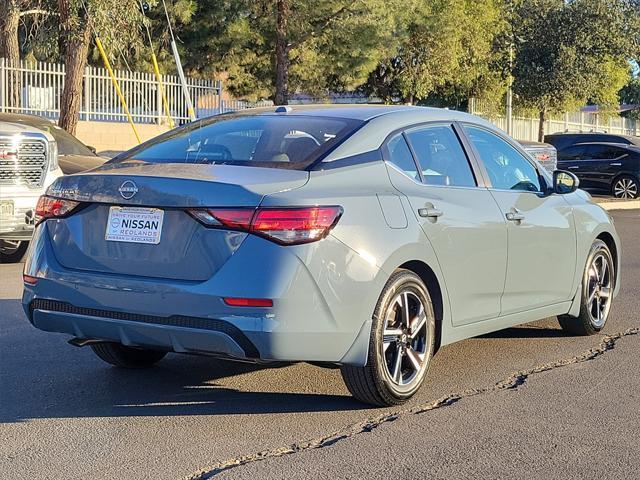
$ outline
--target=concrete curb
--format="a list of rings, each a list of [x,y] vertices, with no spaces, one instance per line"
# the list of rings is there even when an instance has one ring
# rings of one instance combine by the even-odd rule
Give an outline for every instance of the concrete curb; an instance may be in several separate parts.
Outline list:
[[[606,200],[594,199],[594,201],[602,207],[607,210],[621,210],[636,209],[640,209],[640,199],[628,200]]]

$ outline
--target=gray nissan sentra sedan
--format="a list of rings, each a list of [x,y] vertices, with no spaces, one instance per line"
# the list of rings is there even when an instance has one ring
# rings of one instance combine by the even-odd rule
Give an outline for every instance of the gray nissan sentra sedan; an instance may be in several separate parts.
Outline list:
[[[479,117],[446,110],[400,106],[266,108],[208,118],[171,131],[117,157],[93,171],[59,178],[38,202],[38,223],[25,266],[23,305],[30,321],[41,330],[71,334],[73,346],[89,345],[102,360],[120,367],[150,367],[171,351],[253,361],[303,361],[340,368],[348,388],[357,399],[376,405],[398,404],[410,398],[421,385],[433,355],[441,345],[545,317],[557,316],[562,327],[573,334],[591,335],[603,329],[619,285],[620,243],[609,215],[578,188],[576,177],[560,170],[550,175],[514,141]]]

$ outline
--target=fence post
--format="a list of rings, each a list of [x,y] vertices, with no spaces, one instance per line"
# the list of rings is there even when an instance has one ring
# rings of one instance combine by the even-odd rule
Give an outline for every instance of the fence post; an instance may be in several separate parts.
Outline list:
[[[584,117],[585,115],[583,111],[581,111],[580,114],[580,130],[582,133],[585,129],[585,122]]]
[[[222,88],[223,88],[221,80],[217,80],[216,84],[218,101],[218,105],[219,113],[223,113],[222,98],[222,92],[223,94]]]
[[[157,124],[161,126],[163,111],[163,102],[161,92],[161,87],[162,77],[156,79],[155,86],[156,84],[156,94],[157,116]]]
[[[86,66],[84,74],[84,101],[85,117],[85,121],[89,121],[90,117],[90,98],[91,92],[90,85],[91,71],[90,73],[91,66]]]
[[[564,114],[564,130],[566,133],[569,129],[568,125],[569,121],[569,114],[570,113],[566,112]]]
[[[7,83],[5,64],[5,59],[0,57],[0,112],[5,112],[5,94]]]

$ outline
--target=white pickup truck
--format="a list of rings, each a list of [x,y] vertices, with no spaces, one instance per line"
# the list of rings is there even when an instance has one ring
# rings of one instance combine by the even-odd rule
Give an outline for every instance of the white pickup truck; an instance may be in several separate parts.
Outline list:
[[[82,143],[47,119],[29,115],[7,114],[0,114],[0,263],[11,263],[19,261],[25,253],[34,228],[35,218],[34,212],[38,199],[55,179],[66,173],[74,173],[96,167],[105,161]]]

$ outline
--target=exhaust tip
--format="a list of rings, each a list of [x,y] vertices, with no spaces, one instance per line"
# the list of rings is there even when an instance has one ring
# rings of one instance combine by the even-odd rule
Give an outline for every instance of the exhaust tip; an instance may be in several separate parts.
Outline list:
[[[75,337],[67,341],[69,344],[76,347],[82,347],[94,344],[103,343],[105,342],[102,340],[95,339],[79,338]]]

